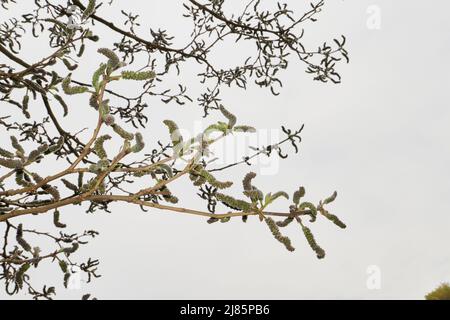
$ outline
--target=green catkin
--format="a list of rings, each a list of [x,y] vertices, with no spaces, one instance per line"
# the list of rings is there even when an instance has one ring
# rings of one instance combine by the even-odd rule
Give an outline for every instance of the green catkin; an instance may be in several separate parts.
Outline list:
[[[142,134],[138,132],[138,133],[135,134],[135,138],[136,142],[134,146],[131,149],[132,152],[137,153],[141,151],[142,151],[145,146],[145,143],[144,143]]]
[[[246,212],[251,210],[251,204],[245,201],[233,198],[233,197],[220,193],[216,193],[216,199],[221,202],[225,205],[233,209],[238,210],[244,211]]]
[[[113,128],[114,132],[118,134],[121,137],[126,140],[131,140],[135,137],[134,136],[133,134],[128,132],[121,127],[117,124],[114,123],[114,124],[110,126]]]
[[[332,214],[327,211],[323,209],[319,211],[321,212],[321,214],[326,218],[332,222],[339,227],[343,229],[344,229],[347,227],[345,223],[340,220],[336,215]]]
[[[66,228],[66,224],[61,223],[60,220],[60,212],[57,210],[55,210],[53,216],[53,222],[55,226],[55,227],[60,228]]]
[[[63,115],[64,117],[67,116],[68,112],[68,107],[64,100],[63,101],[62,97],[57,94],[55,94],[54,97],[56,99],[63,109]]]
[[[27,163],[32,163],[39,159],[43,153],[44,154],[47,151],[49,147],[48,145],[44,143],[44,144],[40,146],[36,149],[30,152],[30,153],[28,156]]]
[[[239,125],[241,126],[235,126],[233,130],[236,132],[247,132],[252,133],[256,132],[256,129],[252,127],[244,125]]]
[[[97,163],[98,166],[102,172],[106,170],[107,170],[110,165],[110,161],[106,158],[102,158],[104,159],[99,160]]]
[[[289,195],[287,193],[283,191],[278,191],[280,192],[277,192],[270,196],[270,202],[272,202],[278,198],[281,197],[285,197],[283,198],[289,199]]]
[[[11,159],[12,158],[14,158],[14,154],[9,151],[6,150],[2,148],[0,148],[0,156]]]
[[[244,178],[242,182],[243,187],[244,191],[243,193],[253,201],[251,202],[255,202],[263,199],[263,193],[258,189],[254,186],[252,185],[251,181],[256,177],[256,173],[252,172],[249,172]]]
[[[94,88],[98,91],[100,86],[99,87],[99,82],[100,78],[104,73],[106,69],[107,65],[103,63],[99,66],[99,67],[94,73],[92,77],[92,84]]]
[[[169,133],[171,137],[172,143],[174,147],[183,142],[183,138],[180,133],[179,130],[179,129],[175,122],[171,120],[164,120],[163,122],[167,127],[169,129]]]
[[[133,71],[122,71],[121,76],[122,74],[122,79],[129,80],[134,80],[138,81],[149,80],[154,79],[156,76],[155,72],[153,71],[135,72]]]
[[[101,173],[102,170],[101,169],[99,165],[97,164],[99,163],[94,163],[96,164],[91,164],[88,169],[90,173],[94,173],[97,174]]]
[[[62,60],[64,64],[69,71],[74,71],[78,66],[77,64],[73,64],[73,65],[65,58],[62,59]]]
[[[109,99],[107,99],[103,101],[99,104],[99,111],[103,121],[105,121],[105,119],[110,113]]]
[[[215,187],[219,189],[223,189],[228,188],[232,186],[233,182],[229,181],[223,182],[219,181],[211,174],[203,168],[201,168],[198,173],[201,177],[202,177],[210,184],[214,187]]]
[[[78,187],[76,185],[65,179],[61,179],[61,180],[65,186],[67,188],[72,191],[76,193],[78,192]]]
[[[228,126],[228,124],[221,122],[217,122],[219,123],[213,124],[211,125],[206,128],[204,132],[205,134],[210,133],[212,133],[216,131],[226,134],[229,129]]]
[[[258,189],[255,187],[253,187],[253,190],[247,190],[243,192],[243,194],[250,198],[253,201],[251,202],[255,202],[259,200],[262,201],[264,197],[263,192]]]
[[[49,88],[52,88],[60,82],[61,82],[59,75],[54,71],[51,72],[52,76],[49,86]]]
[[[228,110],[227,111],[223,105],[220,105],[219,109],[225,118],[227,118],[228,122],[228,129],[232,129],[235,125],[237,121],[237,120],[236,116],[231,113]]]
[[[31,264],[30,263],[26,263],[22,265],[16,273],[15,276],[15,281],[18,287],[21,289],[23,288],[24,276],[27,270],[30,268]]]
[[[54,187],[46,184],[47,185],[42,186],[42,189],[47,193],[52,196],[53,200],[56,202],[60,200],[60,194],[58,190]]]
[[[109,135],[105,135],[98,137],[94,145],[94,149],[97,155],[100,159],[104,159],[107,158],[107,154],[104,148],[104,142],[111,139],[112,137]]]
[[[16,149],[16,153],[20,155],[24,155],[25,153],[24,149],[23,148],[20,144],[15,136],[12,136],[10,137],[12,146]]]
[[[119,58],[112,50],[105,48],[101,48],[96,51],[109,59],[108,62],[108,66],[112,68],[113,70],[120,66],[121,64],[121,62]]]
[[[298,209],[301,210],[309,209],[314,217],[317,215],[317,209],[315,205],[313,203],[309,202],[304,202],[299,205]]]
[[[58,190],[54,187],[48,184],[44,184],[44,185],[40,187],[48,194],[52,196],[53,200],[56,202],[60,200],[60,194]],[[43,181],[43,178],[38,175],[39,174],[33,173],[31,175],[36,183],[39,183]]]
[[[175,204],[179,201],[177,197],[173,196],[171,192],[167,187],[168,186],[165,186],[159,190],[160,192],[165,193],[162,195],[165,201],[170,203]]]
[[[90,96],[89,101],[89,105],[96,110],[100,109],[99,108],[98,99],[98,95],[95,93],[94,93]]]
[[[23,237],[23,225],[21,224],[19,224],[17,228],[16,235],[16,239],[17,243],[26,251],[30,253],[32,248],[31,247],[28,243]]]
[[[72,86],[70,85],[71,81],[71,74],[69,74],[62,82],[62,88],[65,94],[70,95],[80,94],[84,93],[88,91],[88,88],[83,86]]]
[[[82,14],[82,20],[86,20],[88,18],[93,14],[95,10],[96,2],[95,0],[89,0],[88,4]]]
[[[169,165],[165,164],[159,164],[155,166],[155,168],[137,171],[133,174],[134,176],[138,177],[142,177],[146,175],[152,174],[153,175],[154,173],[159,174],[166,174],[168,178],[172,178],[173,176],[173,171],[171,167]]]
[[[225,218],[221,218],[220,221],[221,223],[225,223],[230,221],[232,219],[229,217],[223,217]]]
[[[51,145],[45,153],[46,154],[50,154],[58,151],[63,147],[65,140],[63,136],[59,137],[56,143]]]
[[[25,117],[28,119],[30,118],[30,115],[28,111],[29,99],[29,95],[24,95],[22,102],[22,111]]]
[[[296,249],[292,246],[291,241],[288,237],[282,235],[278,227],[273,219],[269,217],[265,217],[265,221],[275,239],[284,245],[288,251],[292,251],[291,252],[295,250]]]
[[[24,179],[25,172],[24,174],[23,170],[17,170],[15,174],[15,180],[17,184],[23,187],[29,187],[33,185],[32,183]]]
[[[337,193],[335,190],[334,192],[330,197],[326,198],[323,202],[323,204],[328,204],[332,202],[336,199],[337,195]]]
[[[305,195],[305,189],[304,187],[300,187],[299,190],[295,191],[293,195],[293,202],[297,205],[298,205],[301,198],[302,197]]]
[[[325,257],[325,252],[316,242],[314,237],[312,233],[308,227],[302,225],[302,230],[308,243],[313,250],[314,250],[316,254],[318,259],[321,259]]]
[[[252,190],[253,187],[251,183],[252,179],[254,179],[256,177],[256,173],[252,172],[250,172],[246,174],[242,182],[244,191],[245,190]]]
[[[94,188],[97,182],[97,179],[95,178],[93,178],[83,185],[80,189],[82,193],[89,192]]]
[[[100,194],[105,194],[106,190],[106,187],[104,182],[102,181],[99,185],[97,189],[97,193]]]
[[[10,159],[6,159],[0,158],[0,166],[2,166],[11,169],[20,169],[23,167],[23,163],[19,160]]]
[[[289,225],[294,219],[293,217],[289,217],[284,220],[282,221],[277,221],[276,224],[278,227],[285,227]]]
[[[193,184],[195,186],[201,186],[207,182],[206,178],[203,176],[197,176],[196,179]]]

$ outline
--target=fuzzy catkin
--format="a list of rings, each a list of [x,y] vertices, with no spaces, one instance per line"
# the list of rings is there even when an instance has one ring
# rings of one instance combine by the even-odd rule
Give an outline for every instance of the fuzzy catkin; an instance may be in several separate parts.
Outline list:
[[[293,251],[296,249],[291,245],[291,240],[287,237],[282,235],[278,227],[273,219],[269,217],[267,217],[264,219],[270,230],[275,239],[284,245],[288,251]]]
[[[302,225],[302,230],[308,243],[313,250],[314,250],[316,254],[318,259],[321,259],[325,257],[325,251],[317,244],[313,234],[312,233],[308,227]]]
[[[16,170],[15,176],[15,180],[17,184],[23,187],[29,187],[33,185],[32,183],[24,179],[25,175],[26,174],[22,171],[24,170]]]
[[[227,110],[225,108],[223,105],[220,105],[219,109],[224,117],[227,118],[228,122],[228,129],[232,129],[235,125],[237,121],[237,120],[236,116],[231,113]]]
[[[10,136],[12,147],[17,150],[15,151],[19,154],[23,155],[25,152],[23,148],[20,144],[15,136]]]
[[[11,169],[20,169],[23,167],[23,163],[19,160],[11,159],[6,159],[0,158],[0,166],[2,166]]]
[[[222,182],[217,180],[215,177],[203,168],[202,168],[196,173],[199,175],[210,184],[214,187],[221,189],[229,188],[233,183],[234,182],[228,181]]]
[[[55,227],[60,228],[66,228],[66,224],[61,223],[60,220],[60,213],[57,209],[56,211],[55,209],[53,217],[53,222],[55,226]]]
[[[256,132],[256,129],[252,127],[244,125],[239,125],[241,126],[235,126],[233,130],[236,132],[247,132],[252,133]]]
[[[102,63],[99,67],[94,73],[92,77],[92,83],[93,87],[96,89],[97,92],[99,89],[99,84],[100,78],[104,73],[106,69],[107,65]]]
[[[56,94],[54,96],[55,100],[56,99],[63,109],[63,115],[64,117],[67,116],[68,112],[68,107],[64,100],[63,101],[62,97]]]
[[[294,192],[293,197],[293,202],[297,205],[298,205],[301,198],[302,197],[305,195],[305,189],[304,187],[300,187],[299,189]]]
[[[347,227],[345,223],[340,220],[336,215],[332,214],[327,211],[323,209],[319,211],[323,216],[332,222],[339,227],[343,229],[344,229]]]
[[[252,190],[252,188],[251,181],[256,177],[256,173],[252,172],[250,172],[246,174],[242,182],[244,191],[245,190]]]
[[[29,155],[28,156],[27,163],[31,163],[39,159],[39,157],[47,151],[49,147],[48,145],[44,143],[36,149],[31,151]]]
[[[174,147],[183,142],[183,138],[180,133],[179,130],[179,129],[175,122],[171,120],[164,120],[163,122],[167,127],[169,129],[169,133],[171,137],[172,143]]]
[[[78,187],[69,181],[63,178],[62,180],[61,178],[61,180],[66,187],[67,188],[72,191],[76,193],[78,192]]]
[[[287,217],[287,218],[281,221],[277,221],[276,224],[279,227],[285,227],[289,225],[294,219],[293,217]]]
[[[25,117],[28,119],[31,117],[29,111],[28,113],[29,96],[28,94],[24,96],[22,102],[22,111]]]
[[[24,276],[26,272],[30,267],[31,266],[30,263],[24,263],[26,264],[22,264],[18,271],[16,272],[15,277],[15,281],[19,288],[21,289],[23,288]]]
[[[100,159],[104,159],[107,158],[107,154],[105,149],[104,148],[104,142],[111,139],[111,136],[109,135],[104,135],[99,137],[98,137],[94,144],[94,149],[97,155]]]
[[[82,14],[82,20],[86,20],[88,18],[94,13],[96,5],[96,1],[94,0],[89,0],[89,1],[85,9]]]
[[[125,140],[131,140],[135,137],[134,136],[133,134],[128,132],[121,127],[117,124],[114,123],[111,127],[112,127],[115,133],[116,133]]]
[[[31,252],[31,247],[28,243],[23,237],[23,225],[21,224],[19,224],[17,228],[16,235],[16,240],[19,245],[26,251]]]
[[[0,156],[11,159],[12,158],[14,158],[14,154],[9,151],[6,150],[2,148],[0,148]]]
[[[112,50],[105,48],[101,48],[96,51],[108,58],[108,66],[112,68],[113,70],[120,66],[121,62],[119,58]]]
[[[156,76],[155,72],[153,71],[136,72],[132,71],[122,71],[122,73],[121,74],[123,79],[128,80],[137,80],[135,81],[149,80],[154,79]]]
[[[62,88],[65,94],[69,95],[73,95],[80,94],[84,93],[88,91],[88,88],[83,86],[71,86],[71,74],[69,74],[62,82]]]
[[[337,193],[335,190],[332,195],[324,200],[323,203],[324,204],[328,204],[332,202],[336,199],[337,195]]]
[[[48,154],[56,152],[60,150],[63,146],[65,141],[64,137],[60,136],[62,137],[59,137],[56,143],[49,146],[48,150],[44,153],[47,154]]]
[[[145,145],[142,134],[138,132],[135,134],[135,138],[136,142],[134,146],[133,144],[132,151],[132,152],[137,153],[143,150],[145,146]]]
[[[218,201],[220,201],[230,208],[237,210],[245,211],[246,212],[251,210],[251,204],[246,202],[242,200],[236,199],[230,196],[220,193],[216,193],[216,197]]]

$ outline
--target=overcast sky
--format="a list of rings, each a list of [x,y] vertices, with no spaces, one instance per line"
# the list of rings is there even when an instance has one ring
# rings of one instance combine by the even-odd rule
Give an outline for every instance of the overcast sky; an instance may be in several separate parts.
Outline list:
[[[87,291],[102,299],[316,299],[320,298],[395,299],[419,299],[443,281],[450,281],[450,198],[449,99],[449,2],[444,0],[428,1],[393,1],[341,0],[327,2],[318,22],[306,28],[308,43],[318,44],[342,34],[347,36],[351,63],[339,68],[344,81],[338,85],[315,83],[304,71],[304,65],[294,62],[283,75],[284,86],[279,97],[273,97],[269,91],[251,88],[247,91],[226,89],[223,96],[224,103],[242,122],[272,133],[272,139],[282,124],[294,128],[305,123],[301,152],[284,160],[272,158],[273,163],[261,162],[252,168],[244,166],[231,170],[228,175],[238,183],[234,191],[239,192],[240,178],[251,169],[261,174],[254,183],[267,192],[282,189],[291,192],[303,184],[314,203],[338,190],[338,198],[329,208],[347,223],[348,229],[342,230],[323,220],[311,225],[317,240],[327,252],[325,260],[317,260],[298,228],[292,227],[287,231],[297,249],[294,253],[286,252],[271,236],[266,227],[253,218],[246,225],[237,220],[226,224],[209,225],[201,218],[157,211],[143,213],[137,208],[115,204],[112,214],[86,215],[78,206],[65,209],[63,217],[74,228],[98,229],[102,234],[79,253],[80,258],[90,256],[100,258],[102,277],[90,285],[83,282],[80,290],[59,291],[60,298],[78,298]],[[126,10],[141,13],[143,27],[139,31],[145,39],[148,26],[168,28],[171,33],[182,36],[188,23],[181,18],[181,1],[116,1],[115,11],[126,3]],[[183,128],[190,130],[203,112],[194,104],[180,107],[153,103],[150,111],[153,136],[167,137],[166,131],[159,121],[174,113]],[[61,272],[54,267],[35,277],[61,281]],[[80,120],[92,110],[80,104],[80,117],[72,117],[70,125],[80,128]],[[46,49],[35,44],[28,60],[37,60]],[[193,197],[182,202],[187,206],[203,209],[203,203]],[[221,59],[232,59],[237,54],[231,47],[221,53]],[[31,218],[48,225],[48,217],[26,217],[24,223],[30,225]],[[102,58],[90,55],[88,64],[97,65]],[[79,78],[90,79],[88,71],[76,71]],[[181,184],[175,188],[182,192],[188,189]],[[100,13],[116,17],[105,8]],[[372,281],[380,275],[380,287]]]

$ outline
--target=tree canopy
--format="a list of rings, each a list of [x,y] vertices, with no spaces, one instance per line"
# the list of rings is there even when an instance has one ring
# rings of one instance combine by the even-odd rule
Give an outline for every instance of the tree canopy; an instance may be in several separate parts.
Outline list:
[[[327,195],[317,204],[307,201],[303,185],[292,191],[262,190],[256,186],[257,176],[252,170],[238,181],[242,186],[240,196],[226,190],[237,181],[230,181],[221,175],[232,167],[251,165],[252,159],[261,156],[286,158],[290,152],[299,152],[303,124],[293,129],[282,126],[284,137],[277,143],[252,149],[242,160],[217,167],[210,150],[213,145],[226,137],[253,134],[257,130],[248,123],[241,123],[233,111],[242,106],[229,106],[221,98],[221,88],[226,87],[242,90],[253,84],[278,95],[282,84],[283,71],[292,63],[302,64],[314,81],[336,84],[342,80],[336,68],[349,60],[344,35],[323,43],[310,50],[304,43],[305,26],[315,22],[325,6],[325,0],[316,0],[302,13],[293,12],[288,4],[257,0],[247,0],[238,11],[225,0],[186,0],[179,5],[184,7],[183,19],[189,19],[192,24],[191,37],[183,39],[184,46],[177,46],[169,31],[155,27],[146,33],[139,31],[141,15],[122,11],[125,22],[113,21],[102,12],[107,7],[115,5],[114,1],[68,1],[34,0],[28,13],[17,15],[0,24],[0,89],[2,144],[0,151],[0,226],[4,232],[0,242],[0,275],[7,293],[13,295],[25,289],[34,299],[53,299],[56,293],[52,278],[44,288],[35,287],[29,273],[30,268],[38,268],[45,263],[52,263],[62,271],[61,278],[66,288],[75,267],[85,273],[89,281],[99,276],[98,260],[90,258],[80,263],[72,256],[99,232],[91,230],[72,232],[64,221],[64,207],[77,206],[88,213],[108,212],[112,203],[122,202],[144,210],[163,210],[199,216],[209,223],[225,223],[232,219],[259,219],[276,240],[289,251],[295,251],[293,242],[281,232],[287,225],[297,224],[318,259],[325,258],[325,251],[316,241],[310,226],[321,217],[344,229],[347,225],[326,209],[338,194]],[[148,125],[149,100],[154,107],[175,104],[200,107],[209,124],[200,135],[184,136],[173,118],[162,121],[168,132],[153,146],[142,130]],[[242,64],[220,67],[213,57],[215,50],[222,42],[246,42],[251,49],[242,53]],[[170,74],[184,74],[183,66],[193,62],[198,68],[197,78],[205,90],[198,96],[193,96],[187,83],[180,76],[178,85],[169,88],[165,83]],[[186,178],[199,197],[199,208],[188,208],[180,205],[183,195],[172,192],[171,182]],[[23,51],[23,37],[27,35],[40,39],[49,54],[28,60]],[[77,116],[76,108],[88,108],[97,121],[95,128],[87,128]],[[36,229],[33,224],[33,215],[50,215],[50,231]],[[99,61],[87,80],[78,71],[80,67],[92,60]],[[124,82],[132,82],[141,92],[136,96],[130,96],[119,89]],[[1,0],[1,15],[21,5],[13,0]],[[271,203],[282,200],[286,201],[286,210],[281,212],[270,211]],[[64,169],[44,174],[56,161],[67,163]],[[221,115],[222,120],[216,122],[208,120],[211,114]],[[107,30],[109,39],[101,38],[99,30]],[[70,121],[77,123],[77,129],[73,130],[66,125]],[[112,38],[114,46],[106,46]]]

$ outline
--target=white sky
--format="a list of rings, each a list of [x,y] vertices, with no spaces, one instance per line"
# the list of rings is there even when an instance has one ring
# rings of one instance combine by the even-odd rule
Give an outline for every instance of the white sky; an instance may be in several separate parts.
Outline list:
[[[308,197],[315,202],[337,190],[339,196],[329,209],[347,223],[348,229],[342,230],[323,220],[311,225],[317,240],[327,252],[327,258],[318,262],[299,229],[292,226],[287,231],[297,249],[294,253],[287,252],[271,236],[266,227],[253,218],[246,225],[237,220],[230,223],[209,225],[202,219],[165,212],[141,213],[138,208],[116,205],[112,214],[87,215],[78,207],[66,208],[62,217],[76,231],[82,228],[99,230],[101,234],[79,253],[80,257],[99,257],[102,276],[91,285],[82,283],[81,290],[59,290],[59,298],[78,298],[86,291],[101,299],[313,299],[320,298],[395,299],[420,299],[440,282],[450,281],[449,228],[450,224],[449,169],[450,152],[448,146],[450,112],[448,107],[449,95],[449,1],[388,1],[346,0],[328,2],[318,22],[306,29],[309,43],[317,44],[343,34],[347,36],[351,63],[340,68],[343,81],[340,85],[314,83],[304,71],[304,66],[294,62],[283,76],[284,86],[279,97],[272,97],[268,91],[251,88],[246,92],[238,90],[224,90],[224,104],[243,122],[264,130],[278,129],[282,124],[294,128],[305,122],[301,153],[282,161],[275,158],[272,169],[257,177],[256,184],[265,191],[294,190],[300,185],[305,185]],[[168,28],[170,33],[182,36],[188,21],[180,20],[181,1],[126,1],[126,10],[141,13],[143,26],[138,32],[145,38],[147,26]],[[202,112],[195,104],[179,107],[154,103],[151,107],[151,134],[164,139],[168,136],[160,121],[172,113],[181,126],[190,130]],[[381,273],[381,288],[375,291],[367,287],[369,266],[377,266]],[[88,106],[76,104],[80,113],[68,120],[68,125],[80,128],[80,119],[94,119]],[[61,283],[62,275],[56,266],[34,276]],[[367,22],[371,15],[368,8],[381,10],[380,29],[368,29]],[[229,177],[236,181],[235,192],[239,191],[241,177],[252,168],[240,167],[231,171]],[[27,60],[36,60],[46,51],[34,43]],[[227,61],[241,55],[230,47],[217,58]],[[30,227],[34,219],[47,226],[51,216],[22,219]],[[187,207],[203,208],[203,203],[194,198],[182,201]],[[90,54],[88,64],[97,65],[102,58]],[[78,78],[89,79],[91,70],[76,72]],[[251,169],[263,173],[267,163]],[[182,192],[188,189],[182,184],[176,188]],[[186,68],[194,74],[200,69]],[[282,211],[286,206],[274,207]],[[7,298],[0,291],[0,299]]]

